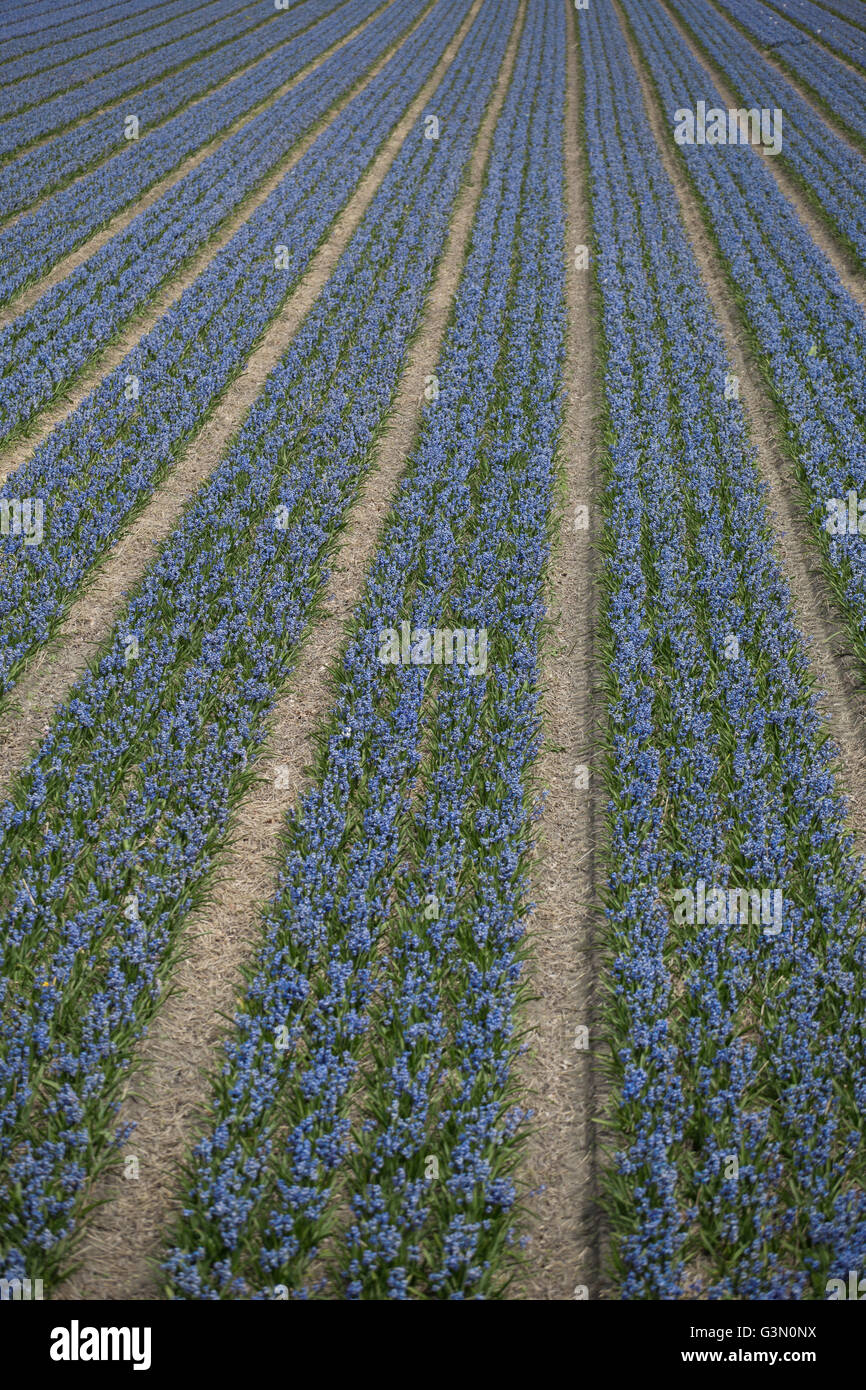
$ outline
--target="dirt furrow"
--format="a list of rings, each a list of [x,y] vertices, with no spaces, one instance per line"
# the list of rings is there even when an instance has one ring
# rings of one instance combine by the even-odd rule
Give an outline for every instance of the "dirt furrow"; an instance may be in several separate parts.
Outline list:
[[[185,931],[185,956],[175,973],[174,988],[139,1051],[142,1070],[130,1085],[120,1116],[138,1126],[126,1150],[141,1161],[137,1182],[112,1174],[99,1181],[97,1195],[108,1203],[91,1223],[80,1252],[81,1268],[55,1296],[64,1299],[150,1299],[159,1296],[158,1260],[167,1228],[177,1208],[179,1168],[208,1098],[205,1072],[217,1056],[215,1049],[234,1007],[239,981],[238,969],[258,938],[261,906],[272,894],[278,838],[284,816],[303,790],[315,747],[314,738],[332,702],[329,678],[342,652],[346,629],[418,427],[426,377],[437,360],[466,251],[494,127],[509,81],[525,0],[452,217],[450,234],[401,376],[389,424],[348,522],[325,591],[321,616],[303,644],[285,692],[273,711],[267,745],[258,765],[261,775],[232,820],[231,841],[221,862],[207,908],[191,915]],[[349,213],[338,235],[323,250],[322,285],[354,227],[393,158],[454,55],[482,3],[478,0],[429,83],[374,164],[357,198],[358,214]]]
[[[532,896],[535,906],[529,926],[531,992],[529,1050],[522,1069],[528,1103],[535,1111],[522,1174],[530,1187],[530,1242],[519,1296],[539,1301],[600,1296],[600,1240],[593,1054],[597,1044],[594,999],[597,962],[594,938],[597,810],[592,764],[596,720],[594,654],[597,564],[594,533],[599,486],[596,463],[598,445],[595,361],[590,268],[577,269],[575,248],[590,244],[588,190],[579,133],[581,123],[576,31],[569,20],[567,109],[564,142],[567,195],[567,282],[568,330],[565,385],[568,392],[561,441],[562,496],[549,569],[548,620],[550,625],[543,666],[545,742],[535,773],[546,798],[532,865]],[[578,508],[587,508],[590,525],[584,530]]]

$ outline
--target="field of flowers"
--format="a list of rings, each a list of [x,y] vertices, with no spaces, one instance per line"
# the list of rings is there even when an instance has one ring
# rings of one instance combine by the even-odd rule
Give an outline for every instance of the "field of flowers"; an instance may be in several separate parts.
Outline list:
[[[0,26],[0,1300],[379,1300],[824,1301],[847,1296],[866,1266],[866,808],[857,795],[866,731],[866,5],[859,0],[261,0],[7,0]]]

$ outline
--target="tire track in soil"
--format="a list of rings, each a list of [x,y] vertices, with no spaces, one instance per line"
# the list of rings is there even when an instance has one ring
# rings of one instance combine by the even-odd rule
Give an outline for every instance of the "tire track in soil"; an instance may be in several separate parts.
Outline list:
[[[465,257],[493,133],[517,49],[513,37],[453,211],[450,233],[401,374],[387,429],[352,510],[324,592],[318,621],[303,641],[284,692],[272,712],[267,743],[257,763],[261,775],[232,817],[227,850],[210,886],[209,907],[190,914],[184,930],[184,956],[179,962],[167,998],[137,1053],[143,1071],[131,1079],[118,1120],[136,1122],[136,1130],[125,1151],[140,1157],[140,1178],[136,1183],[109,1172],[94,1185],[93,1197],[107,1203],[89,1224],[78,1250],[79,1270],[52,1296],[61,1300],[120,1299],[150,1300],[160,1296],[159,1260],[170,1222],[179,1209],[178,1174],[208,1100],[207,1070],[217,1058],[216,1049],[235,1007],[240,980],[238,970],[259,938],[261,906],[272,896],[279,838],[285,814],[303,792],[315,747],[314,738],[332,703],[330,676],[343,651],[346,630],[418,428],[426,375],[437,361]],[[478,0],[425,88],[365,179],[365,207],[412,124],[418,119],[483,2]],[[332,239],[323,250],[329,261],[322,284],[339,256]],[[341,251],[361,214],[339,236]],[[287,770],[275,787],[276,766]]]
[[[522,1177],[530,1185],[530,1242],[516,1297],[537,1300],[571,1300],[581,1284],[593,1299],[601,1295],[601,1213],[598,1201],[598,1147],[596,1141],[596,1082],[593,1054],[597,1035],[595,996],[599,955],[595,939],[598,812],[598,790],[591,770],[597,720],[594,643],[597,617],[597,559],[592,531],[598,508],[596,352],[590,271],[574,268],[575,246],[590,244],[589,191],[580,140],[581,96],[577,58],[578,28],[568,21],[566,125],[564,139],[567,209],[567,282],[568,331],[565,376],[567,395],[561,438],[562,499],[549,568],[548,634],[543,670],[546,739],[536,767],[536,783],[547,793],[533,857],[531,885],[535,908],[529,922],[531,1002],[528,1011],[529,1049],[521,1070],[534,1116],[524,1155]],[[590,530],[576,530],[574,520],[577,505],[589,506]],[[576,766],[589,768],[589,789],[576,788]],[[589,1028],[589,1049],[575,1047],[577,1027]]]

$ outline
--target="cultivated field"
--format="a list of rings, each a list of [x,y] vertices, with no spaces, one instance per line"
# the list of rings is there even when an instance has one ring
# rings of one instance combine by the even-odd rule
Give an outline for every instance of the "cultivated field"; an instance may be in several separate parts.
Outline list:
[[[0,30],[0,1297],[57,1300],[824,1300],[847,1297],[866,1267],[866,586],[866,0],[11,0],[3,0]]]

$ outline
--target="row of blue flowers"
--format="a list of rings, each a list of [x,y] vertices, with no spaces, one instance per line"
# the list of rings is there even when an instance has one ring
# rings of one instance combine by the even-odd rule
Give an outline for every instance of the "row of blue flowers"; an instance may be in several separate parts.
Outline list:
[[[778,12],[759,0],[717,0],[719,7],[731,15],[735,21],[758,40],[772,58],[789,68],[795,78],[804,82],[826,105],[829,110],[861,138],[866,138],[866,85],[864,79],[837,60],[818,44],[805,40],[802,30],[786,21]]]
[[[109,14],[100,24],[98,15],[77,26],[74,35],[67,27],[52,23],[38,27],[24,38],[0,39],[0,61],[4,86],[52,70],[56,83],[44,96],[68,89],[74,82],[93,75],[120,64],[127,55],[132,56],[158,44],[197,30],[204,30],[212,20],[245,9],[250,0],[232,0],[229,6],[220,6],[218,14],[210,13],[200,0],[174,0],[150,10],[146,8],[125,19],[113,19]],[[68,65],[85,56],[99,66],[82,68]],[[128,37],[131,42],[126,52],[117,47]]]
[[[808,0],[771,0],[772,6],[802,32],[804,31],[849,61],[862,67],[866,67],[866,11],[862,3],[847,1],[848,11],[846,16],[846,0],[834,0],[833,4],[818,4]]]
[[[91,41],[88,52],[81,56],[64,56],[62,43],[52,54],[55,60],[39,70],[38,61],[30,57],[4,62],[0,87],[0,119],[65,93],[103,75],[107,78],[137,59],[147,62],[148,56],[164,45],[175,62],[183,62],[245,28],[262,22],[261,7],[250,5],[250,0],[219,0],[203,12],[201,8],[165,16],[159,25],[95,45]]]
[[[400,8],[391,7],[345,50],[334,55],[322,68],[270,106],[131,222],[0,332],[0,438],[15,430],[69,383],[88,360],[112,339],[169,276],[216,233],[222,223],[340,98],[349,93],[364,73],[424,8],[424,0],[412,0]],[[367,13],[377,0],[362,0]]]
[[[62,129],[112,103],[131,97],[150,82],[201,56],[202,52],[238,37],[239,19],[230,14],[207,28],[205,38],[198,32],[151,49],[103,74],[82,80],[68,91],[51,96],[51,71],[35,77],[32,82],[16,83],[4,91],[0,87],[0,155],[7,155],[44,136]],[[261,7],[253,6],[244,23],[248,28],[265,23],[278,24],[280,14],[264,14]],[[219,0],[220,10],[230,9],[234,0]],[[148,34],[144,42],[151,45],[156,41]],[[43,98],[38,94],[44,90],[48,94]],[[88,66],[85,58],[79,66]]]
[[[122,19],[122,0],[68,0],[51,10],[52,30],[60,37],[89,30],[116,19]],[[5,9],[0,24],[0,43],[22,44],[27,48],[40,48],[44,42],[45,30],[45,13],[36,0],[21,0]],[[159,9],[165,0],[142,0],[141,10]]]
[[[264,943],[248,972],[248,989],[215,1086],[209,1132],[194,1152],[183,1222],[167,1264],[174,1297],[271,1297],[279,1285],[302,1298],[338,1193],[351,1203],[352,1225],[337,1243],[335,1279],[348,1298],[467,1297],[495,1289],[512,1224],[514,1140],[521,1113],[511,1103],[527,819],[525,777],[537,740],[536,652],[559,402],[562,331],[562,145],[565,25],[561,5],[531,6],[500,120],[449,333],[436,372],[440,385],[371,568],[342,663],[315,785],[289,820],[279,893],[266,913]],[[494,651],[485,681],[464,667],[386,666],[379,659],[379,634],[408,616],[420,628],[459,624],[489,631]],[[350,1139],[349,1108],[357,1109],[357,1145]]]
[[[866,1197],[859,1157],[863,1084],[863,894],[806,656],[779,566],[741,405],[725,386],[731,370],[643,108],[623,33],[612,10],[579,14],[609,429],[605,510],[605,638],[610,729],[607,933],[614,987],[608,1010],[616,1118],[625,1139],[607,1184],[622,1293],[627,1297],[820,1297],[825,1281],[862,1257]],[[780,895],[781,917],[768,934],[755,920],[677,920],[672,894],[702,881],[727,888],[770,884]],[[654,73],[682,44],[666,16],[623,0]],[[665,110],[690,104],[683,87],[665,95]],[[731,148],[731,159],[759,164],[751,150]],[[648,37],[664,22],[664,48]],[[705,165],[719,153],[703,149]]]
[[[690,0],[671,0],[673,9],[678,12],[700,44],[747,106],[783,112],[781,158],[802,181],[866,267],[866,160],[845,141],[836,135],[816,112],[774,68],[761,57],[738,29],[713,11]]]

